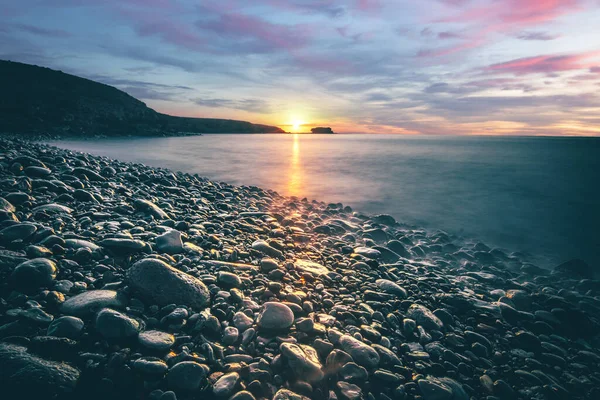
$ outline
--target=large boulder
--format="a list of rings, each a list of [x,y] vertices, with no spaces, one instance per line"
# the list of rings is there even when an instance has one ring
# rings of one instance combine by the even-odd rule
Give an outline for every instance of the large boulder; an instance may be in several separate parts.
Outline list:
[[[210,294],[207,288],[202,281],[190,275],[176,269],[161,260],[150,258],[137,261],[127,272],[127,277],[129,284],[141,297],[161,306],[172,304],[180,304],[189,306],[195,308],[203,308],[209,305],[210,299]]]
[[[25,347],[7,343],[0,343],[0,384],[1,392],[9,398],[32,399],[63,398],[74,391],[80,376],[80,371],[63,362],[49,361],[28,353]]]

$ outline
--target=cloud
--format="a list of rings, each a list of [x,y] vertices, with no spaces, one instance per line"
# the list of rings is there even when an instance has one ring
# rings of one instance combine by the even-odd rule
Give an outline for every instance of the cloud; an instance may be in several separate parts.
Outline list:
[[[582,0],[503,0],[499,1],[488,1],[483,5],[478,4],[464,9],[454,16],[440,19],[440,21],[447,22],[477,22],[481,23],[488,22],[493,22],[505,28],[514,28],[520,26],[527,26],[534,25],[553,20],[561,16],[578,10],[582,4]]]
[[[59,29],[47,29],[36,26],[24,24],[17,24],[16,27],[18,29],[25,32],[46,37],[61,38],[67,38],[72,36],[72,34],[66,31]]]
[[[511,73],[517,75],[540,73],[550,74],[558,72],[589,68],[591,67],[589,59],[599,58],[600,51],[592,51],[594,52],[566,55],[544,55],[522,58],[491,65],[485,68],[485,71],[499,73]]]
[[[249,112],[264,114],[268,114],[272,112],[271,106],[267,101],[260,99],[246,99],[236,100],[221,98],[203,98],[201,99],[195,99],[194,103],[201,106],[215,108],[225,108],[241,110]]]
[[[309,45],[310,30],[300,25],[288,25],[273,23],[261,18],[236,12],[222,12],[215,8],[205,9],[209,16],[200,20],[195,24],[201,31],[217,35],[217,38],[226,38],[235,42],[235,48],[239,51],[247,53],[269,53],[282,50],[289,51],[299,49]]]
[[[560,35],[552,34],[548,32],[534,31],[530,31],[528,32],[521,32],[517,37],[517,38],[522,40],[539,41],[548,41],[556,39],[560,37]]]

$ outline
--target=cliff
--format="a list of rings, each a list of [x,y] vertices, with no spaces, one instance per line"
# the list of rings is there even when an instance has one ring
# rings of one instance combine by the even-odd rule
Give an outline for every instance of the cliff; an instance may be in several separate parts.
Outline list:
[[[122,135],[145,136],[167,136],[183,134],[218,133],[284,133],[279,127],[254,124],[244,121],[218,119],[177,117],[159,113],[148,107],[141,101],[114,87],[47,68],[15,62],[0,60],[0,132],[18,133],[31,135],[44,134],[63,136],[118,136]]]

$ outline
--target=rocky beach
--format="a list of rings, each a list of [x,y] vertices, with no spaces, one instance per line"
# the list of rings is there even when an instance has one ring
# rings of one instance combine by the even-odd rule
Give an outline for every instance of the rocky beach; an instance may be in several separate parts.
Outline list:
[[[525,257],[437,231],[428,231],[400,224],[390,215],[363,215],[347,206],[282,196],[271,190],[215,182],[193,175],[98,157],[11,137],[0,137],[0,382],[2,392],[21,399],[238,399],[420,399],[424,400],[513,399],[600,399],[600,283],[593,267],[574,259],[549,270],[529,263]]]

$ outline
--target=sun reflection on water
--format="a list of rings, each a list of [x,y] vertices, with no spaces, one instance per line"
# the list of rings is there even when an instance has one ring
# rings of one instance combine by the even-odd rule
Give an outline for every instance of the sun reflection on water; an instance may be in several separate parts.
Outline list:
[[[291,159],[289,171],[288,188],[288,195],[293,196],[301,196],[303,189],[302,168],[300,160],[300,141],[299,134],[294,134],[293,137]]]

